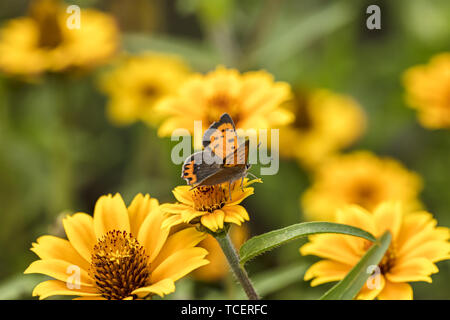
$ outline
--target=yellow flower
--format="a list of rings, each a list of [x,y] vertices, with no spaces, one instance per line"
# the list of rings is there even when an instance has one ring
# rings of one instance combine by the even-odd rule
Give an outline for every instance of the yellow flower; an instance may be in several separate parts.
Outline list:
[[[198,246],[206,249],[209,253],[207,258],[210,262],[209,264],[201,267],[193,271],[192,275],[195,279],[208,282],[214,282],[223,279],[229,272],[229,267],[225,256],[221,248],[216,239],[211,234],[207,234],[206,238],[199,243]],[[229,229],[229,234],[232,241],[237,250],[239,249],[241,245],[245,242],[249,234],[248,230],[245,225],[239,226],[233,226]]]
[[[279,105],[291,98],[290,86],[283,82],[274,82],[273,76],[264,71],[248,72],[241,74],[236,69],[229,69],[219,66],[213,71],[205,75],[196,74],[191,76],[180,88],[176,95],[164,99],[157,107],[167,118],[161,125],[158,132],[159,136],[170,136],[175,129],[184,128],[193,133],[194,121],[202,121],[203,130],[206,130],[211,123],[218,120],[223,113],[227,112],[232,118],[237,128],[245,129],[266,129],[284,125],[294,120],[293,114]]]
[[[425,127],[431,129],[450,128],[450,52],[440,54],[433,57],[428,64],[415,66],[407,70],[403,76],[403,80],[407,95],[407,101],[410,106],[418,111],[419,122]]]
[[[101,81],[101,86],[103,90],[110,98],[107,108],[109,117],[114,124],[125,125],[141,120],[153,124],[158,123],[160,119],[154,107],[158,103],[165,97],[176,92],[178,88],[187,77],[189,73],[189,68],[182,60],[175,56],[165,55],[153,53],[143,53],[138,56],[134,56],[122,59],[115,69],[105,74]]]
[[[380,202],[391,200],[403,201],[407,209],[413,210],[421,207],[418,195],[422,187],[422,180],[417,174],[406,169],[396,160],[389,158],[380,158],[369,152],[359,151],[345,155],[337,156],[323,163],[314,174],[314,184],[301,196],[301,204],[306,218],[310,220],[332,220],[336,209],[348,204],[357,204],[369,210],[373,210]]]
[[[294,101],[288,104],[289,108],[295,113],[295,121],[290,125],[280,129],[280,155],[284,157],[298,159],[302,165],[309,167],[315,166],[325,159],[336,153],[337,151],[350,145],[360,137],[365,128],[365,116],[359,104],[349,96],[342,95],[322,89],[317,89],[305,94],[296,91]]]
[[[184,223],[188,223],[196,225],[199,224],[207,228],[213,232],[221,231],[224,227],[224,223],[232,223],[240,226],[244,221],[248,221],[249,217],[245,208],[239,204],[246,198],[254,193],[253,187],[248,187],[250,184],[259,180],[249,181],[245,178],[243,188],[241,189],[240,182],[231,184],[231,200],[229,197],[228,183],[210,186],[201,186],[191,190],[192,186],[178,186],[173,191],[174,196],[179,202],[175,204],[162,204],[160,209],[170,216],[164,221],[163,227],[170,227]]]
[[[0,69],[7,73],[15,75],[31,76],[47,71],[53,71],[57,72],[66,70],[70,68],[77,68],[88,69],[104,63],[117,51],[118,43],[118,30],[114,19],[108,15],[91,9],[81,10],[80,28],[69,29],[66,24],[70,15],[65,12],[67,6],[56,0],[38,0],[31,3],[29,16],[13,19],[7,22],[4,28],[0,30]]]
[[[40,260],[35,261],[26,269],[25,273],[39,273],[47,275],[55,279],[42,282],[34,288],[33,295],[42,299],[55,295],[79,296],[83,299],[124,299],[141,298],[155,294],[162,296],[171,293],[175,290],[174,282],[195,269],[208,263],[204,258],[207,254],[207,250],[195,246],[204,239],[204,235],[193,228],[188,228],[173,233],[161,228],[164,218],[157,200],[147,195],[138,194],[127,209],[120,194],[99,197],[96,204],[93,217],[85,213],[77,213],[64,219],[63,224],[68,240],[52,236],[41,236],[33,245],[31,250],[39,256]]]
[[[392,235],[392,241],[379,266],[379,274],[362,288],[357,297],[359,299],[385,299],[396,300],[413,298],[413,291],[408,282],[423,281],[432,282],[430,275],[439,272],[435,262],[450,259],[449,229],[445,227],[436,227],[437,222],[430,213],[422,211],[405,214],[400,202],[386,202],[381,204],[371,213],[356,205],[349,205],[336,212],[336,222],[354,226],[371,232],[374,236],[379,237],[388,229]],[[346,275],[371,246],[371,242],[361,238],[343,235],[328,234],[310,236],[310,242],[301,247],[300,251],[302,255],[315,255],[324,259],[312,265],[305,274],[304,280],[312,280],[311,286],[343,279]]]

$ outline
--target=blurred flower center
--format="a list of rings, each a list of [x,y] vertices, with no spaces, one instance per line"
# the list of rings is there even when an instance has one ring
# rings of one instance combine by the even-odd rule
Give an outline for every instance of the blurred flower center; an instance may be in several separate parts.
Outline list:
[[[226,203],[227,198],[226,196],[226,192],[221,185],[215,185],[211,186],[201,186],[193,190],[192,194],[192,198],[194,203],[195,210],[200,211],[214,212],[214,211],[222,208]]]
[[[59,25],[58,19],[58,15],[59,11],[58,1],[48,0],[41,0],[33,3],[30,8],[30,15],[37,24],[39,29],[39,33],[38,46],[41,48],[52,49],[57,47],[61,44],[63,40],[62,35],[62,31]]]
[[[114,230],[107,233],[100,239],[94,247],[90,269],[90,273],[95,282],[98,289],[106,299],[123,299],[130,296],[134,290],[146,286],[149,279],[149,273],[147,265],[149,257],[146,255],[145,250],[133,236],[125,231],[120,231]]]
[[[295,120],[293,124],[294,127],[302,131],[306,131],[310,130],[313,126],[313,124],[310,113],[308,109],[307,100],[305,96],[303,95],[296,95],[295,100],[295,105],[296,109],[295,116]]]
[[[380,272],[384,275],[388,273],[395,264],[396,258],[396,252],[395,245],[392,241],[389,247],[378,266],[380,268]],[[365,251],[367,251],[373,244],[372,242],[368,241],[365,244]]]
[[[141,94],[147,99],[152,99],[159,95],[160,93],[160,89],[153,85],[147,84],[141,88]]]
[[[236,125],[239,121],[239,115],[235,110],[237,106],[237,99],[233,97],[226,93],[217,93],[210,97],[207,102],[208,108],[208,123],[212,123],[216,121],[222,114],[226,112],[230,114]]]
[[[373,185],[369,183],[365,182],[359,182],[353,190],[353,194],[351,197],[351,202],[359,205],[365,208],[370,209],[374,207],[379,201],[378,193],[377,188]]]

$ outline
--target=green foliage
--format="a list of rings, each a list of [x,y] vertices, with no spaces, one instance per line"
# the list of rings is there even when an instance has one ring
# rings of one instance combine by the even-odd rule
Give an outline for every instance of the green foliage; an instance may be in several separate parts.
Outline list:
[[[240,263],[243,264],[260,254],[273,249],[290,241],[315,234],[326,233],[334,233],[343,234],[361,237],[371,241],[375,241],[375,238],[368,232],[355,227],[341,224],[326,222],[306,222],[293,225],[280,229],[271,231],[267,233],[253,237],[243,244],[240,249]]]

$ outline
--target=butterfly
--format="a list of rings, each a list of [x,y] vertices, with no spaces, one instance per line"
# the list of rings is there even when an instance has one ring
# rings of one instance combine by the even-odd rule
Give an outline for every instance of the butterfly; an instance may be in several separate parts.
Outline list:
[[[182,167],[182,173],[181,177],[186,180],[187,184],[192,186],[191,190],[200,186],[209,186],[229,182],[229,192],[231,200],[231,183],[241,179],[241,188],[243,188],[243,182],[251,166],[248,162],[249,150],[249,139],[238,145],[238,138],[233,120],[228,113],[224,113],[219,120],[211,124],[202,137],[204,149],[193,154],[187,157]]]

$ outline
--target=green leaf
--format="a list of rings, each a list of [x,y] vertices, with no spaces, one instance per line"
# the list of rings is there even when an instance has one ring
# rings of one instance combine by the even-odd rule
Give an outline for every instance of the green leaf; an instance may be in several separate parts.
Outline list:
[[[256,290],[261,297],[263,297],[267,295],[280,290],[295,282],[299,282],[303,280],[303,276],[310,265],[305,262],[301,262],[271,270],[259,273],[252,277],[252,281]],[[246,299],[245,293],[242,291],[236,299]]]
[[[359,292],[371,274],[368,271],[370,266],[377,266],[381,261],[391,242],[391,235],[389,231],[386,231],[374,244],[355,266],[350,271],[344,279],[339,282],[321,297],[322,300],[346,300],[353,299]]]
[[[307,222],[293,225],[257,236],[250,239],[241,246],[240,251],[240,262],[242,265],[256,256],[288,242],[294,240],[307,236],[320,233],[335,233],[351,235],[361,237],[371,241],[376,241],[375,237],[366,231],[358,228],[347,225],[327,222]]]

